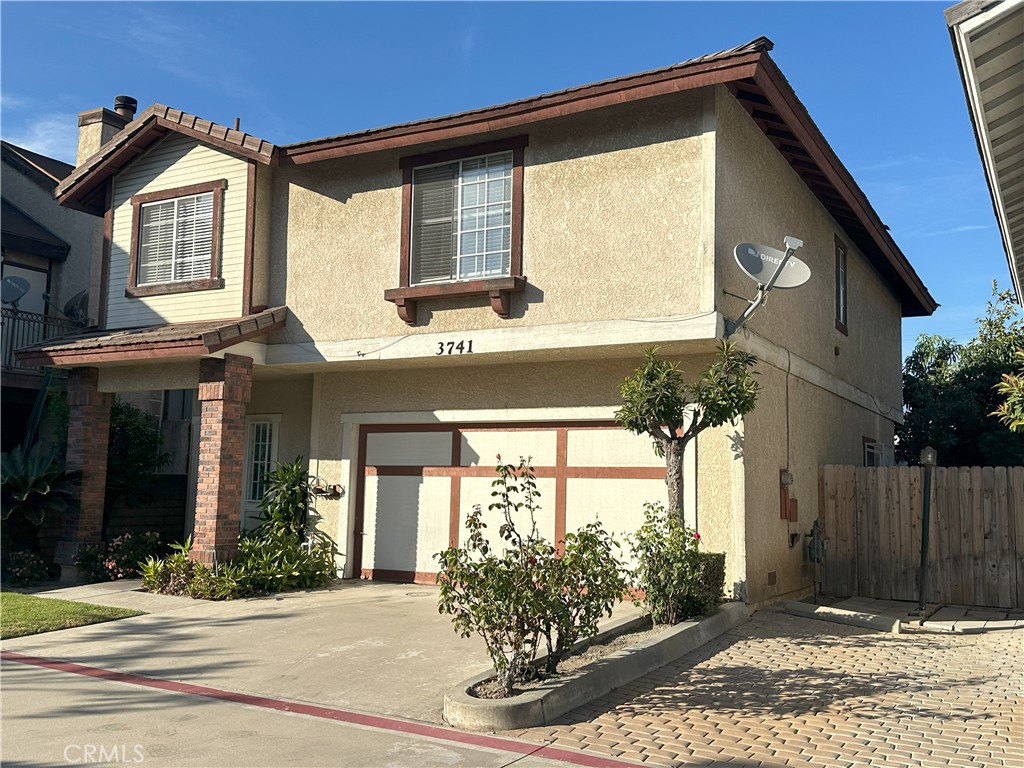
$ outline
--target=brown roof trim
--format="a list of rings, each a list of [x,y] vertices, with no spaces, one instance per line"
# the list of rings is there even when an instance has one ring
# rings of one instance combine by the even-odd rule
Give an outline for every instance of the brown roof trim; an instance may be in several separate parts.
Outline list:
[[[269,164],[276,161],[276,147],[269,142],[241,131],[237,131],[190,114],[155,103],[145,110],[91,157],[87,159],[58,185],[54,193],[58,204],[102,216],[105,201],[102,192],[103,184],[154,143],[170,132],[181,134],[254,162]]]
[[[287,307],[281,306],[236,319],[174,324],[116,331],[95,330],[48,341],[16,351],[18,358],[26,365],[69,367],[85,365],[153,359],[176,359],[200,357],[213,354],[232,346],[284,328],[287,315]]]
[[[903,316],[931,315],[938,305],[890,234],[862,191],[821,133],[786,79],[770,57],[764,56],[757,70],[754,81],[816,166],[813,171],[794,168],[818,197],[835,192],[839,196],[831,204],[823,202],[830,211],[848,208],[868,237],[857,238],[855,232],[849,232],[866,255],[893,286],[903,305]],[[808,176],[814,174],[817,170],[830,189],[820,194]]]
[[[517,127],[542,120],[569,115],[602,107],[751,77],[762,55],[774,46],[769,39],[761,37],[745,45],[664,68],[622,77],[508,103],[453,115],[281,146],[279,152],[281,164],[302,164],[352,155],[411,146]]]

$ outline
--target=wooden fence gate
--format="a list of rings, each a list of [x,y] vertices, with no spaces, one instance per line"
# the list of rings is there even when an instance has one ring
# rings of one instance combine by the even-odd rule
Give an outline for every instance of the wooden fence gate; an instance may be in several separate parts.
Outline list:
[[[932,603],[1018,608],[1024,607],[1024,467],[938,467],[933,469],[925,598]],[[821,571],[822,594],[917,601],[923,514],[924,471],[919,467],[860,467],[825,464],[819,468],[819,514],[828,543]]]

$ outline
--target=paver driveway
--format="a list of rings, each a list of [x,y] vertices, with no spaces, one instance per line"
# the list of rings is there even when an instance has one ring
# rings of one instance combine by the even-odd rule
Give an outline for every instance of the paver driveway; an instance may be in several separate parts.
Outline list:
[[[563,717],[558,724],[511,733],[525,738],[659,765],[828,766],[1024,766],[1024,630],[964,636],[918,632],[890,635],[764,610],[743,625],[673,663]]]

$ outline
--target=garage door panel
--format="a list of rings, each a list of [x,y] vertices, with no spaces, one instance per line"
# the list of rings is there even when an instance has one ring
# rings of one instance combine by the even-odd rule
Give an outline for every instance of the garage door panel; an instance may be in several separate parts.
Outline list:
[[[487,527],[484,533],[494,549],[500,549],[503,543],[498,530],[505,520],[500,510],[489,510],[487,507],[496,500],[491,496],[493,479],[487,478],[462,478],[459,511],[459,541],[462,545],[466,539],[465,521],[474,504],[480,504],[482,509],[482,519]],[[541,495],[540,500],[541,509],[537,511],[535,518],[538,532],[549,541],[554,541],[555,529],[555,493],[556,487],[554,479],[537,479],[537,487]],[[524,533],[529,530],[529,517],[528,512],[522,511],[512,519],[518,530]]]
[[[503,463],[518,464],[520,457],[531,458],[532,466],[552,466],[556,464],[557,445],[557,432],[553,430],[496,431],[477,431],[467,430],[462,433],[461,440],[460,465],[465,467],[470,466],[494,466],[497,462],[497,454],[501,455]]]
[[[631,567],[635,566],[629,555],[627,536],[633,533],[644,523],[644,503],[663,501],[666,493],[664,480],[636,479],[568,479],[566,485],[566,531],[573,531],[593,522],[600,521],[605,530],[609,531],[622,547],[619,551],[619,558],[629,563]]]
[[[567,462],[569,466],[584,467],[660,467],[664,465],[662,460],[655,454],[650,437],[636,435],[621,429],[577,429],[568,431],[567,440]]]
[[[364,551],[362,567],[378,570],[413,572],[436,572],[437,565],[432,555],[448,547],[448,516],[451,481],[447,478],[410,476],[394,477],[368,476],[365,485],[365,524]]]
[[[371,466],[450,466],[452,457],[452,441],[451,432],[409,431],[411,432],[393,432],[371,433],[367,435],[365,463]]]

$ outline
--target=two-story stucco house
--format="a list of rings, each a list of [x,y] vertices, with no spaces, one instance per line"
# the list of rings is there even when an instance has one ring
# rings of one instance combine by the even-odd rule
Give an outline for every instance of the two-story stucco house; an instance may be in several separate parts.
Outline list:
[[[146,389],[196,390],[194,556],[208,562],[233,554],[239,528],[253,525],[263,473],[275,458],[306,457],[311,472],[341,492],[317,500],[318,527],[337,541],[339,571],[347,577],[432,581],[436,568],[432,555],[458,539],[467,509],[488,502],[495,457],[532,456],[542,496],[542,530],[554,538],[596,517],[620,535],[638,526],[645,502],[665,499],[664,468],[647,441],[615,425],[619,385],[653,344],[693,373],[703,368],[757,287],[734,263],[733,248],[743,241],[781,247],[785,235],[802,238],[811,281],[773,300],[731,338],[758,356],[763,392],[756,410],[737,425],[703,433],[685,456],[686,516],[710,549],[727,552],[729,588],[754,605],[811,590],[802,540],[816,512],[819,462],[860,463],[891,443],[901,412],[901,317],[930,314],[936,303],[768,55],[772,44],[762,38],[741,47],[660,69],[470,112],[283,146],[156,104],[101,142],[55,192],[60,203],[104,218],[102,317],[98,329],[24,352],[25,359],[70,369],[69,464],[83,468],[82,510],[65,530],[64,562],[79,543],[95,537],[102,508],[102,450],[110,393]]]

